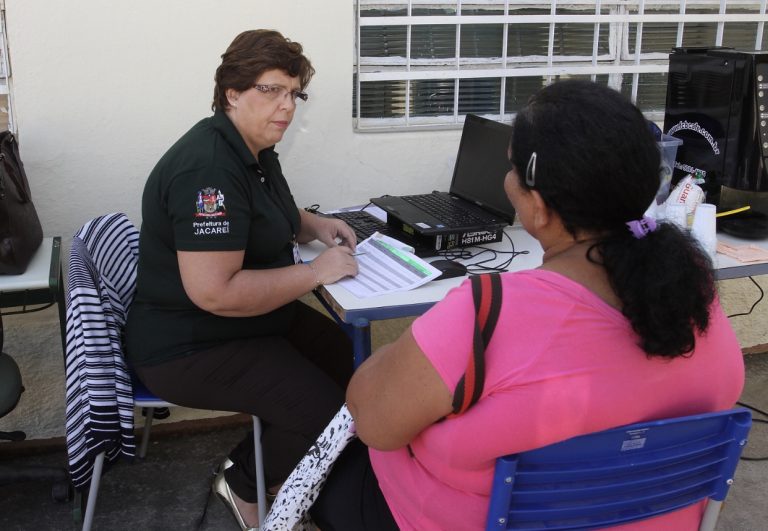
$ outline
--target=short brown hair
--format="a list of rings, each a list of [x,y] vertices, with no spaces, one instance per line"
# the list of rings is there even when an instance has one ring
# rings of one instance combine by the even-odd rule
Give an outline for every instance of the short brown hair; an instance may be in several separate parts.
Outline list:
[[[222,62],[215,72],[215,86],[212,106],[213,110],[227,110],[229,106],[225,91],[230,88],[240,92],[247,90],[266,71],[274,69],[282,70],[292,77],[298,77],[302,90],[307,86],[315,71],[308,58],[303,55],[303,46],[286,38],[278,31],[261,29],[246,31],[238,35],[232,42],[222,56]]]

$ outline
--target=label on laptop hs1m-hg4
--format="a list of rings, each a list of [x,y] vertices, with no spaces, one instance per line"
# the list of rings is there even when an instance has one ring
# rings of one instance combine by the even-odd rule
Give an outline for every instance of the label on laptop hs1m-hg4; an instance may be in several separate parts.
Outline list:
[[[498,242],[502,240],[503,236],[503,228],[491,231],[481,231],[461,232],[430,236],[425,236],[418,233],[409,224],[401,223],[399,228],[404,232],[410,235],[425,243],[430,247],[438,251],[452,249],[458,247],[463,247]]]

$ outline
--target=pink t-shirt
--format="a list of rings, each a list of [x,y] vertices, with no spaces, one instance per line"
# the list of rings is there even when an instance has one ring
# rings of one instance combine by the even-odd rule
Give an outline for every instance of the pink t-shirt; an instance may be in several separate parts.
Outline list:
[[[734,333],[718,302],[713,303],[707,334],[697,337],[694,355],[671,359],[649,357],[636,345],[638,339],[625,317],[583,286],[559,274],[541,270],[502,274],[503,300],[499,321],[486,351],[486,378],[482,399],[461,416],[431,425],[412,441],[413,458],[406,448],[387,452],[370,449],[370,458],[382,491],[401,530],[484,529],[495,459],[501,455],[528,450],[578,435],[636,422],[732,408],[741,393],[744,377],[742,353]],[[413,323],[413,337],[449,388],[454,389],[467,364],[475,314],[468,280]],[[627,529],[698,529],[702,505],[623,527]]]

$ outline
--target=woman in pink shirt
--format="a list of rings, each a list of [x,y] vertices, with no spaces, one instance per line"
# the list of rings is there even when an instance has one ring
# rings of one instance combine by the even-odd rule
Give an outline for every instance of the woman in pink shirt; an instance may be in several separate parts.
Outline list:
[[[465,413],[450,418],[454,390],[466,367],[472,341],[474,309],[469,281],[462,284],[420,318],[393,343],[380,348],[355,373],[347,391],[347,402],[363,444],[352,445],[341,457],[311,513],[321,530],[474,530],[484,528],[495,459],[586,433],[641,421],[731,408],[743,389],[744,371],[740,346],[717,300],[710,260],[689,235],[675,226],[642,217],[659,188],[659,152],[642,113],[616,91],[587,81],[563,81],[541,89],[516,117],[510,148],[511,171],[505,177],[505,189],[524,227],[544,248],[543,262],[539,269],[502,275],[502,306],[498,323],[485,352],[485,383],[480,400]],[[698,529],[702,505],[627,525],[621,529]]]

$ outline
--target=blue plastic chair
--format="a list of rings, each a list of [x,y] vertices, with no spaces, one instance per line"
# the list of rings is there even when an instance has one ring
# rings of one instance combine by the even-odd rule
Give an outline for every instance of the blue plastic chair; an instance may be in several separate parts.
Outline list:
[[[751,413],[743,407],[727,411],[640,423],[576,437],[538,449],[499,458],[496,464],[486,530],[557,530],[592,529],[619,525],[667,513],[709,499],[700,530],[713,530],[722,504],[733,481],[734,473],[751,427]]]

